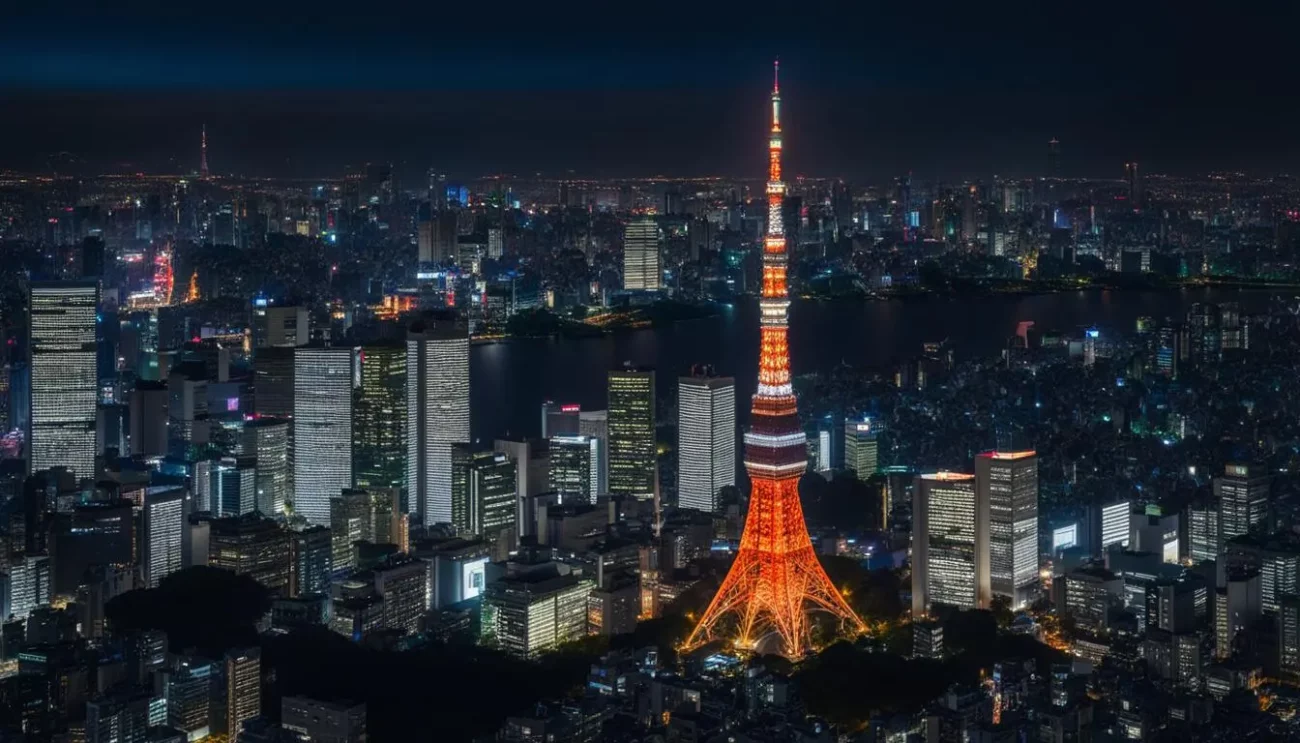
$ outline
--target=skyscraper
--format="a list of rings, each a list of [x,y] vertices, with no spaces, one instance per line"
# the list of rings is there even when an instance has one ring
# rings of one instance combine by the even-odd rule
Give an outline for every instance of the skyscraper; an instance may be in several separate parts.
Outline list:
[[[865,418],[861,420],[849,420],[845,421],[844,446],[845,468],[854,471],[859,480],[866,480],[876,473],[878,466],[878,438],[876,428],[870,420]]]
[[[943,604],[965,609],[987,608],[991,599],[989,552],[989,503],[977,492],[975,475],[960,473],[941,472],[919,476],[913,492],[912,569],[912,611],[914,619],[928,615],[933,604]]]
[[[257,349],[254,362],[254,411],[256,415],[264,417],[273,417],[291,420],[294,412],[294,362],[295,348],[291,346],[285,347],[271,347]]]
[[[185,489],[179,487],[165,492],[146,492],[141,517],[143,532],[141,543],[143,551],[141,562],[146,587],[156,588],[161,579],[174,572],[181,570],[184,565],[185,539],[188,514],[188,498]]]
[[[975,458],[976,481],[980,501],[989,505],[989,540],[991,587],[993,594],[1007,596],[1015,609],[1028,602],[1030,593],[1037,582],[1039,569],[1038,528],[1038,469],[1036,452],[1028,450],[1012,452],[992,451],[980,454]]]
[[[660,259],[658,228],[653,218],[643,218],[629,222],[624,229],[624,269],[623,284],[625,290],[657,290],[661,288],[662,274]]]
[[[1229,539],[1249,532],[1252,527],[1266,521],[1270,483],[1268,475],[1259,467],[1239,464],[1227,464],[1223,476],[1213,478],[1213,490],[1219,504],[1220,545],[1226,544]]]
[[[407,405],[407,484],[411,509],[419,509],[426,525],[452,522],[452,449],[455,444],[468,442],[470,438],[469,338],[467,328],[452,318],[439,317],[416,321],[409,330],[406,355]]]
[[[289,485],[289,422],[283,419],[269,418],[260,418],[244,422],[243,437],[243,450],[246,456],[252,457],[255,463],[255,509],[266,515],[273,516],[285,513],[286,502],[290,500]]]
[[[99,288],[95,282],[32,282],[29,298],[30,410],[28,437],[29,454],[28,472],[37,472],[57,466],[65,467],[78,478],[93,478],[95,474],[97,379],[96,354],[96,329]]]
[[[315,524],[329,524],[329,499],[352,486],[352,413],[355,349],[344,347],[302,347],[294,350],[294,512]]]
[[[459,534],[494,538],[504,530],[513,528],[516,524],[517,478],[517,462],[502,452],[471,452],[466,445],[458,445],[453,449],[452,498],[452,524]]]
[[[713,513],[718,511],[718,492],[723,487],[736,485],[736,452],[735,379],[730,377],[692,376],[679,379],[678,396],[678,506]]]
[[[561,494],[565,503],[569,502],[568,496],[572,496],[584,502],[594,503],[599,493],[598,475],[600,440],[586,436],[552,436],[549,440],[548,454],[549,489]]]
[[[652,369],[624,369],[609,372],[608,381],[609,493],[617,495],[627,495],[642,499],[653,498],[656,460],[655,411],[655,375]]]
[[[863,631],[865,627],[827,576],[814,553],[799,501],[798,482],[807,467],[807,451],[791,381],[788,336],[788,292],[786,281],[788,257],[782,211],[785,186],[781,179],[782,143],[779,84],[775,79],[771,96],[772,122],[769,140],[768,223],[762,251],[763,278],[760,305],[760,353],[757,391],[753,398],[751,431],[745,435],[745,466],[752,484],[750,508],[737,555],[724,581],[685,644],[689,647],[711,638],[721,618],[736,617],[737,644],[752,647],[770,632],[779,638],[783,654],[799,658],[810,643],[809,611],[818,610],[831,614],[854,631]],[[611,404],[611,446],[615,421]]]
[[[357,389],[354,407],[354,477],[358,487],[403,487],[406,475],[406,350],[404,345],[373,345],[362,348],[360,356],[361,383]]]

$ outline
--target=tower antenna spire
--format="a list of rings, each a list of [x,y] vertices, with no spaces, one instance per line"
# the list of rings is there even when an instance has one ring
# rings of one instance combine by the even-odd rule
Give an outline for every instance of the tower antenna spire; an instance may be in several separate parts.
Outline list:
[[[209,175],[209,171],[206,150],[206,123],[203,123],[201,131],[201,149],[200,172],[200,177],[206,179]]]
[[[779,57],[774,60],[773,66],[774,68],[774,81],[773,92],[779,92]]]

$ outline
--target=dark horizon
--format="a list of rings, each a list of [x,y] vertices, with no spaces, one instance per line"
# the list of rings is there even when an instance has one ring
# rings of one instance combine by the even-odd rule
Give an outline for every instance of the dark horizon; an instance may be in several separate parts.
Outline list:
[[[361,15],[344,4],[236,8],[219,16],[147,0],[104,11],[93,6],[21,9],[0,33],[0,100],[12,115],[0,122],[0,168],[48,173],[63,151],[101,171],[122,163],[153,173],[197,170],[199,130],[207,123],[211,171],[262,177],[330,177],[362,162],[391,162],[405,178],[434,166],[459,179],[492,172],[600,178],[717,175],[761,178],[770,60],[782,57],[789,174],[880,181],[909,172],[919,180],[1044,176],[1049,138],[1061,140],[1061,175],[1120,178],[1123,162],[1137,159],[1148,173],[1190,174],[1226,170],[1270,174],[1300,169],[1300,147],[1292,139],[1300,107],[1286,94],[1296,65],[1285,54],[1295,9],[1223,9],[1212,17],[1188,17],[1175,6],[1005,9],[985,12],[943,2],[917,14],[900,7],[801,9],[799,14],[693,8],[690,15],[652,15],[601,6],[559,14],[504,9],[492,20],[466,6]],[[59,20],[74,15],[82,22],[70,31]]]

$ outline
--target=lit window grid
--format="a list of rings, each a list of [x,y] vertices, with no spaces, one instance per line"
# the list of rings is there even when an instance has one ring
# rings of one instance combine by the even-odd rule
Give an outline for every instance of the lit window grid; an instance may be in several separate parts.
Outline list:
[[[97,394],[96,335],[98,288],[92,284],[32,287],[30,296],[31,416],[29,445],[30,471],[34,472],[58,466],[66,467],[79,477],[93,477],[96,440],[95,430]]]
[[[657,290],[662,288],[662,274],[659,244],[658,227],[652,219],[631,221],[625,228],[624,237],[624,290]]]
[[[608,488],[611,493],[645,499],[653,498],[656,451],[654,397],[654,377],[652,372],[612,372],[608,380]]]
[[[470,438],[469,340],[467,336],[451,338],[413,339],[407,341],[408,427],[408,490],[424,517],[426,525],[452,522],[452,449],[454,444],[468,442]]]
[[[718,492],[722,487],[735,485],[736,455],[735,432],[735,386],[730,380],[699,380],[687,378],[679,383],[679,455],[678,506],[712,513],[718,510]]]
[[[314,524],[328,525],[330,516],[329,499],[352,486],[352,400],[354,351],[349,348],[332,348],[320,349],[300,348],[295,352],[294,457],[295,512]]]

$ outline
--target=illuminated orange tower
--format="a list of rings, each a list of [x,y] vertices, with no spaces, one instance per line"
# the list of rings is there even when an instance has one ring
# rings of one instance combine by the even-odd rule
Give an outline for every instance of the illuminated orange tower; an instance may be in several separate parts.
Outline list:
[[[772,93],[772,124],[769,142],[768,227],[764,242],[760,327],[761,339],[758,388],[753,398],[751,429],[745,436],[745,464],[752,486],[747,520],[736,559],[718,591],[686,643],[690,648],[723,632],[722,621],[734,622],[736,643],[753,649],[763,637],[774,632],[781,641],[781,652],[793,658],[803,654],[809,644],[809,611],[826,611],[858,631],[866,628],[822,570],[811,544],[798,496],[798,482],[807,465],[806,439],[799,421],[791,380],[788,344],[787,250],[781,211],[785,187],[781,179],[781,148],[779,66],[774,66],[775,77]]]

